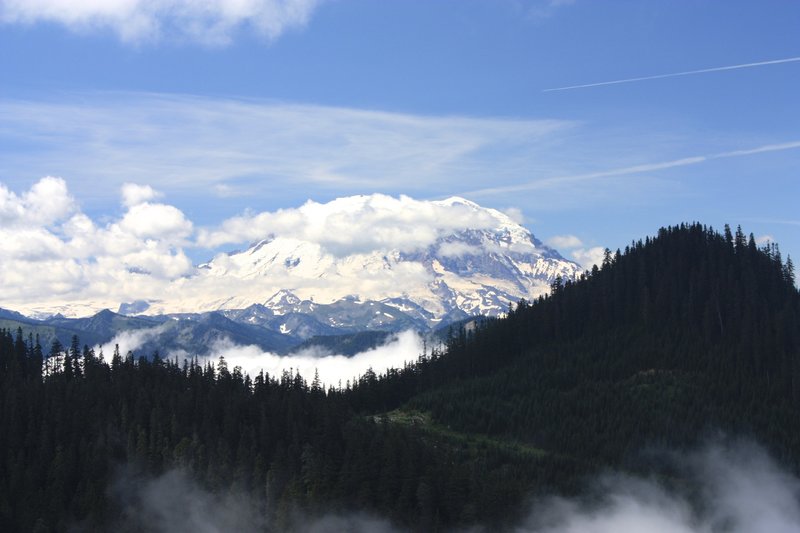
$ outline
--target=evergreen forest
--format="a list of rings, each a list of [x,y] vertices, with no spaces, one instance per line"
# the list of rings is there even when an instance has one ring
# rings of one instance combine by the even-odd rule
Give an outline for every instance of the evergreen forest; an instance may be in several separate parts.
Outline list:
[[[441,531],[479,524],[493,531],[511,527],[529,498],[546,494],[579,494],[587,479],[603,468],[638,473],[654,468],[644,449],[688,450],[717,435],[753,438],[793,473],[800,473],[800,301],[791,258],[783,259],[777,245],[758,246],[752,236],[726,226],[721,232],[694,222],[661,229],[657,234],[606,255],[602,264],[574,280],[555,280],[547,297],[510,304],[507,316],[453,329],[441,345],[419,355],[415,363],[379,375],[371,371],[344,386],[326,387],[315,376],[246,374],[224,361],[176,360],[155,353],[99,354],[75,336],[69,346],[41,346],[35,332],[0,330],[0,531],[136,531],[123,520],[128,510],[112,489],[121,475],[147,478],[178,470],[211,494],[247,499],[265,532],[298,529],[297,517],[359,511],[386,518],[398,527],[415,531]]]

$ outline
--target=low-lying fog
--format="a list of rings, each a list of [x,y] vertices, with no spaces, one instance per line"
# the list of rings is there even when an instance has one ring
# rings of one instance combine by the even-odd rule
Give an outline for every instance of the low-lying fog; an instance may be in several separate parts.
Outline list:
[[[370,368],[377,374],[384,372],[390,368],[402,368],[406,362],[415,361],[423,351],[423,341],[421,336],[412,331],[405,331],[389,337],[384,344],[351,356],[333,354],[322,348],[311,348],[289,355],[280,355],[264,351],[259,347],[250,345],[244,346],[235,344],[228,339],[215,342],[210,348],[209,354],[200,358],[202,364],[209,361],[216,364],[220,356],[224,357],[230,370],[237,366],[252,377],[262,371],[278,378],[284,370],[292,370],[299,373],[310,382],[317,371],[323,384],[337,387],[362,375]],[[119,345],[120,353],[135,352],[142,345],[158,336],[161,332],[161,327],[122,332],[108,343],[102,346],[102,350],[106,357],[114,351],[115,345]],[[190,354],[181,351],[164,354],[169,360],[177,356],[179,363],[185,358],[191,358]]]
[[[757,445],[740,443],[732,445],[710,445],[701,451],[679,458],[672,454],[668,460],[685,478],[685,491],[669,490],[655,478],[608,473],[600,477],[587,488],[587,496],[583,499],[545,498],[529,504],[528,518],[511,529],[519,533],[800,533],[800,480],[782,469]],[[219,533],[230,531],[255,532],[270,529],[262,511],[249,503],[246,496],[234,494],[215,495],[201,488],[180,471],[172,471],[154,479],[146,479],[120,474],[110,493],[124,508],[124,528],[168,533],[194,532]],[[295,516],[295,530],[311,532],[357,532],[400,533],[404,531],[381,517],[365,513]],[[473,525],[456,531],[480,533],[490,530],[480,525]]]

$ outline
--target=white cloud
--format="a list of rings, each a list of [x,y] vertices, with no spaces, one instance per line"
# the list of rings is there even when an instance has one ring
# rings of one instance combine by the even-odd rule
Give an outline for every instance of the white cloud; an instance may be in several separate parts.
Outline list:
[[[128,352],[133,352],[137,350],[146,343],[157,338],[166,329],[166,325],[156,327],[130,330],[120,332],[111,340],[100,347],[106,361],[109,363],[116,347],[118,346],[121,356],[125,357]]]
[[[147,202],[131,206],[118,225],[125,231],[140,238],[157,239],[172,243],[181,243],[193,232],[192,224],[178,208],[164,204],[152,204]]]
[[[209,45],[223,45],[230,42],[235,31],[241,28],[247,28],[269,39],[275,39],[287,29],[304,26],[322,0],[75,0],[4,0],[0,5],[0,21],[9,24],[33,24],[41,22],[55,22],[73,31],[84,33],[96,30],[112,29],[124,42],[156,41],[161,39],[198,42]]]
[[[391,521],[360,512],[341,513],[320,515],[312,512],[292,512],[288,520],[275,521],[265,518],[265,506],[256,504],[253,494],[232,488],[219,492],[211,492],[196,482],[196,477],[183,470],[172,470],[153,478],[125,468],[116,468],[108,490],[108,497],[113,498],[114,506],[122,510],[121,516],[115,518],[116,530],[127,531],[148,531],[152,533],[199,532],[208,533],[223,532],[254,533],[265,531],[303,531],[309,533],[347,532],[352,533],[411,533],[392,525]]]
[[[492,227],[497,224],[497,219],[465,204],[446,205],[441,203],[418,200],[406,196],[394,197],[378,194],[343,198],[322,204],[310,200],[298,208],[238,216],[224,221],[218,229],[199,231],[198,242],[201,246],[212,248],[225,244],[259,240],[271,235],[319,244],[327,252],[339,256],[383,250],[417,251],[432,244],[443,234],[466,228],[479,229]]]
[[[68,192],[66,182],[60,178],[48,176],[40,180],[32,186],[30,190],[19,196],[0,183],[0,221],[5,226],[49,225],[62,220],[76,209],[75,201]]]
[[[479,255],[484,251],[479,247],[474,246],[458,241],[453,242],[444,242],[438,246],[438,255],[445,257],[461,257],[465,255]]]
[[[131,183],[124,183],[121,189],[123,206],[130,207],[155,199],[163,195],[148,185],[142,185]]]
[[[601,267],[604,256],[605,248],[597,246],[599,247],[585,248],[579,248],[571,251],[570,254],[574,261],[578,263],[586,270],[590,269],[595,265]]]
[[[705,451],[682,457],[674,466],[681,470],[691,494],[668,489],[654,478],[646,479],[620,475],[607,475],[599,481],[592,496],[582,501],[552,498],[537,505],[527,521],[516,529],[519,533],[573,533],[582,532],[605,533],[707,533],[796,532],[800,526],[800,506],[797,498],[800,482],[797,478],[781,469],[763,450],[752,445],[738,444],[726,446],[710,446]]]
[[[583,247],[583,243],[577,236],[571,235],[558,235],[554,236],[547,240],[547,244],[552,247],[559,249],[569,249]]]
[[[524,224],[525,220],[525,216],[519,208],[514,207],[510,207],[503,210],[503,213],[507,215],[511,219],[515,222],[519,224]]]
[[[766,244],[775,242],[775,240],[773,236],[768,234],[764,234],[759,236],[755,238],[755,241],[757,245],[762,246]]]
[[[40,305],[51,309],[62,306],[66,301],[85,306],[89,310],[109,306],[109,302],[127,301],[132,293],[157,298],[165,284],[192,271],[192,264],[181,248],[193,231],[191,222],[175,207],[163,204],[140,203],[129,207],[121,218],[99,226],[80,210],[67,189],[66,182],[61,178],[46,177],[34,184],[27,192],[17,196],[0,183],[0,250],[3,260],[0,264],[0,284],[3,288],[3,304],[33,311]]]
[[[327,385],[338,386],[361,376],[370,368],[377,374],[384,372],[390,368],[402,368],[406,362],[415,361],[423,351],[423,343],[421,337],[413,331],[406,331],[390,338],[381,346],[350,356],[331,354],[320,349],[310,349],[290,355],[283,356],[266,352],[255,346],[239,346],[226,339],[219,341],[211,347],[211,354],[202,359],[215,363],[223,355],[230,370],[239,365],[245,372],[253,376],[262,371],[278,378],[284,370],[299,372],[309,383],[317,371],[322,382]]]

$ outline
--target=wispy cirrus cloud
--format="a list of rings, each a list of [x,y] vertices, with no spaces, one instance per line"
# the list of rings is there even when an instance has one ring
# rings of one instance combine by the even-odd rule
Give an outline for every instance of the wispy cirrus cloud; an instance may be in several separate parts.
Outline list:
[[[207,98],[178,95],[116,93],[76,96],[71,102],[0,101],[0,179],[36,178],[52,173],[70,178],[71,187],[81,194],[81,183],[92,182],[90,194],[115,200],[120,186],[127,182],[157,184],[166,194],[203,191],[220,197],[272,195],[304,187],[318,191],[334,191],[338,195],[346,193],[381,192],[431,195],[438,189],[449,192],[453,178],[477,188],[489,176],[506,183],[530,168],[540,168],[553,158],[554,147],[578,126],[574,121],[419,115],[281,102]]]
[[[0,21],[7,24],[57,23],[74,32],[86,33],[109,29],[116,33],[123,42],[132,43],[150,42],[162,40],[198,42],[207,45],[225,45],[231,41],[236,30],[246,28],[268,39],[275,39],[288,29],[305,25],[322,0],[99,0],[3,0],[0,4]]]
[[[800,141],[768,144],[755,137],[750,142],[716,133],[699,139],[691,132],[622,130],[574,120],[426,115],[271,101],[139,93],[80,93],[54,101],[0,100],[0,180],[21,191],[42,175],[59,175],[69,179],[71,190],[93,209],[118,202],[118,191],[126,182],[152,184],[167,195],[222,205],[262,209],[301,203],[308,198],[321,199],[375,192],[435,199],[456,194],[477,199],[492,196],[501,204],[529,209],[581,208],[624,197],[630,200],[671,197],[692,187],[678,179],[668,179],[660,171],[770,152],[786,152],[800,147]],[[708,155],[679,156],[691,147]],[[730,150],[747,142],[754,148]]]

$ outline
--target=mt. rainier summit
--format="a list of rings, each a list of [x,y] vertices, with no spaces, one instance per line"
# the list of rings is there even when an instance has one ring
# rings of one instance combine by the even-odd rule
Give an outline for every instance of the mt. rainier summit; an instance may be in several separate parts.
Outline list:
[[[182,303],[161,302],[162,312],[194,312],[214,310],[242,310],[255,305],[276,315],[314,313],[316,307],[333,304],[380,305],[374,314],[389,326],[394,318],[393,309],[428,327],[473,315],[496,315],[521,298],[532,299],[547,291],[557,275],[567,279],[575,278],[581,271],[580,267],[537,240],[530,232],[503,213],[457,197],[441,201],[421,202],[405,197],[398,199],[380,195],[341,198],[326,204],[311,204],[320,227],[313,240],[295,231],[293,235],[272,234],[241,251],[216,257],[211,261],[198,267],[197,277],[207,285],[231,288],[225,297]],[[422,203],[428,212],[423,215],[424,227],[420,227],[419,216],[405,218],[405,203],[418,211]],[[327,323],[336,328],[337,317],[331,316]]]
[[[162,242],[147,240],[148,253],[131,253],[117,257],[113,245],[105,258],[72,261],[71,267],[81,281],[65,291],[49,293],[42,299],[8,300],[6,305],[29,316],[43,318],[58,314],[68,317],[86,317],[105,309],[117,310],[120,314],[170,317],[191,320],[204,313],[219,312],[232,321],[261,327],[296,338],[368,330],[430,329],[473,315],[499,315],[520,298],[533,299],[546,292],[555,278],[571,279],[580,274],[581,267],[545,245],[507,214],[455,196],[438,202],[375,194],[341,198],[325,203],[309,201],[299,207],[258,213],[248,212],[226,220],[217,227],[194,229],[178,210],[165,205],[145,203],[130,209],[180,214],[180,236]],[[243,251],[220,253],[204,264],[192,266],[182,247],[217,250],[247,241],[253,243]],[[100,231],[113,244],[123,225],[120,221]],[[118,262],[125,267],[97,276],[99,264]],[[181,268],[161,268],[153,256],[161,250],[167,263]]]

